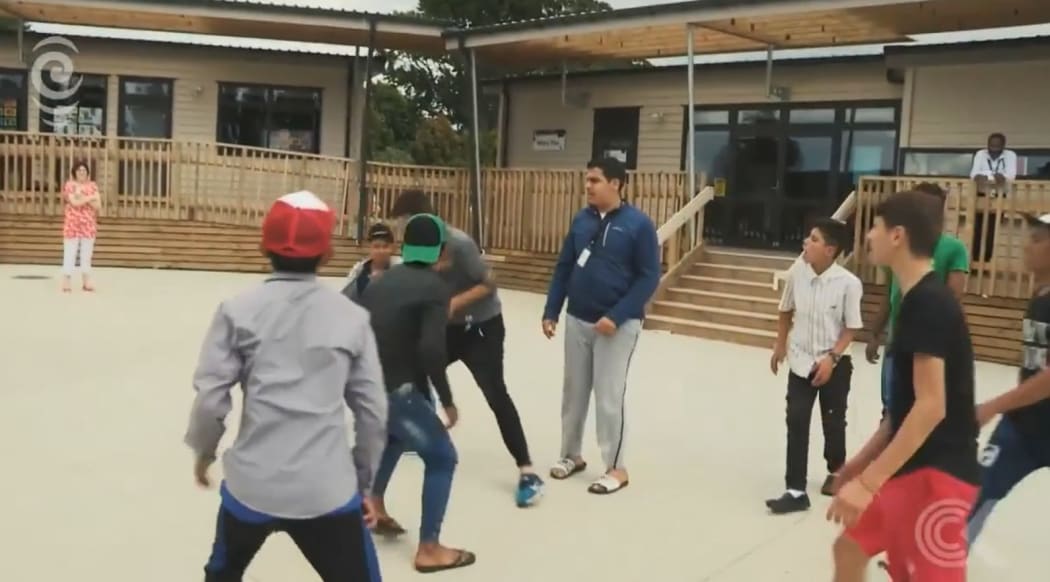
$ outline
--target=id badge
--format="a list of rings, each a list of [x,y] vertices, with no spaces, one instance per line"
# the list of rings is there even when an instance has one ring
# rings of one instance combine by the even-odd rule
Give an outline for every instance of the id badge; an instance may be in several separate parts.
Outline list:
[[[577,265],[582,268],[586,265],[591,253],[590,248],[585,248],[580,254],[577,261]]]

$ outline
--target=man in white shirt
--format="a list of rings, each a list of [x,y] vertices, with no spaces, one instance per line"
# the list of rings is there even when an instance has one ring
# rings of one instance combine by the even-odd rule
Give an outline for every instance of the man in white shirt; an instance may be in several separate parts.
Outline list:
[[[986,149],[982,149],[975,154],[970,176],[977,183],[978,197],[995,196],[1008,193],[1011,184],[1017,177],[1018,161],[1016,153],[1006,148],[1006,136],[1000,133],[995,133],[989,136]],[[997,221],[992,215],[990,221],[981,210],[975,212],[974,235],[972,250],[972,259],[976,262],[983,256],[984,263],[990,261],[994,254],[994,243]],[[987,242],[983,255],[980,251],[985,221],[987,224]]]
[[[826,217],[816,222],[804,244],[803,263],[795,265],[789,272],[779,309],[778,335],[771,360],[771,370],[776,375],[785,357],[790,367],[787,390],[787,447],[786,492],[779,498],[767,500],[766,505],[773,514],[782,514],[808,510],[810,503],[806,490],[810,425],[814,402],[819,398],[825,442],[824,453],[829,473],[821,490],[823,495],[830,495],[835,474],[846,461],[846,411],[853,366],[847,352],[857,331],[863,328],[861,312],[862,283],[855,275],[835,262],[845,246],[848,230],[844,223]]]

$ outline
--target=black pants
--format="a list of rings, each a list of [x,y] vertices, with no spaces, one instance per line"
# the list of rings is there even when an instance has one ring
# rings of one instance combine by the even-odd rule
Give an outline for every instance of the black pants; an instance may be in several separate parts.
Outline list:
[[[986,213],[979,210],[974,214],[974,231],[972,245],[972,253],[971,260],[975,262],[990,262],[993,257],[995,249],[995,241],[997,226],[997,215],[994,210],[990,211]],[[986,241],[986,246],[983,252],[983,259],[982,256],[981,245],[982,241]],[[987,234],[982,238],[982,232],[985,227],[985,223],[987,223]]]
[[[220,509],[212,555],[205,569],[205,582],[241,582],[244,572],[269,535],[282,531],[288,534],[324,582],[380,582],[381,578],[377,558],[370,534],[366,529],[360,510],[305,520],[278,519],[260,522],[248,522],[240,520],[225,509]]]
[[[505,329],[502,314],[480,323],[451,325],[447,329],[447,346],[450,364],[460,361],[469,369],[495,416],[505,445],[519,467],[532,465],[519,414],[509,394],[504,378],[503,360],[504,356]]]
[[[829,381],[819,388],[812,385],[810,380],[791,373],[788,380],[786,421],[787,427],[787,437],[786,488],[805,492],[807,481],[808,455],[811,417],[814,401],[819,398],[823,431],[825,440],[824,455],[829,473],[836,473],[846,461],[846,440],[845,436],[847,403],[852,373],[852,360],[848,356],[842,358],[835,368]]]

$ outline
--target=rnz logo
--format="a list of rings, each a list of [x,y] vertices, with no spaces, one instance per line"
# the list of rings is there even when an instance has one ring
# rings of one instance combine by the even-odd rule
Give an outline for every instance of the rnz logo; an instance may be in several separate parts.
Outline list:
[[[75,98],[83,80],[80,75],[75,75],[73,55],[80,53],[74,43],[67,38],[56,36],[51,36],[40,41],[33,48],[33,60],[30,69],[30,83],[35,90],[34,101],[40,109],[40,120],[49,127],[64,126],[69,120],[70,113],[76,110],[78,103]]]

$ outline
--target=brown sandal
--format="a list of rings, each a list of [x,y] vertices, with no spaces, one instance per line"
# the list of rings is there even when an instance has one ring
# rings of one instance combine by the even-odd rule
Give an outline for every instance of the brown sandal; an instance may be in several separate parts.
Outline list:
[[[476,562],[476,555],[471,552],[464,550],[459,550],[457,558],[453,563],[443,565],[423,566],[416,565],[415,568],[419,573],[435,573],[465,567],[472,565]]]
[[[376,525],[373,529],[373,534],[385,537],[398,537],[406,533],[406,531],[394,518],[387,516],[389,517],[378,518]]]

